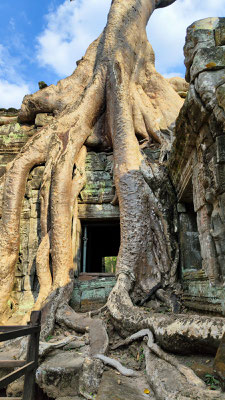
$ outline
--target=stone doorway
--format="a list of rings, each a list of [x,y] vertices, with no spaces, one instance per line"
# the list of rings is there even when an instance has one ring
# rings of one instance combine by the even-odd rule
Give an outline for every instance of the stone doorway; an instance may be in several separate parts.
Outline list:
[[[190,176],[188,181],[183,191],[182,196],[178,204],[179,220],[179,231],[180,253],[181,268],[183,277],[187,274],[192,271],[196,271],[201,270],[202,266],[202,260],[198,229],[197,222],[197,214],[194,209],[193,195],[193,191],[192,176]]]
[[[115,274],[115,268],[116,256],[118,255],[120,243],[120,228],[119,221],[100,221],[98,222],[82,221],[82,233],[81,256],[81,273],[96,274]]]
[[[178,205],[178,211],[180,211],[179,220],[180,251],[181,261],[181,265],[183,273],[187,273],[188,271],[199,270],[202,268],[202,261],[198,229],[197,224],[197,214],[194,210],[194,207],[192,203],[183,203]]]

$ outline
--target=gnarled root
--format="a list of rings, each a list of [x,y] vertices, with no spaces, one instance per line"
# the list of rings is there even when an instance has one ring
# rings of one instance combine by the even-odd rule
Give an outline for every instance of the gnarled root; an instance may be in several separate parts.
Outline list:
[[[142,338],[146,339],[147,346],[145,346],[146,370],[148,380],[155,393],[157,399],[161,400],[163,399],[174,400],[175,398],[179,400],[193,399],[222,399],[222,395],[221,392],[217,391],[212,394],[209,390],[207,390],[204,382],[196,376],[193,370],[179,363],[176,358],[164,352],[154,341],[152,332],[148,329],[143,329],[115,345],[113,349],[123,346],[128,345],[135,340]],[[114,363],[109,364],[115,367]],[[105,360],[101,357],[103,361]]]
[[[119,361],[105,356],[101,354],[96,354],[94,357],[94,358],[99,359],[104,362],[104,364],[110,365],[111,366],[119,371],[122,375],[127,376],[139,376],[139,374],[138,372],[131,369],[129,369],[123,366]]]
[[[87,317],[83,318],[82,314],[77,314],[68,304],[64,303],[57,309],[56,319],[58,323],[76,331],[82,333],[89,332],[90,347],[91,347],[90,351],[90,355],[94,356],[97,354],[104,354],[108,347],[108,337],[106,329],[104,324],[102,320],[98,319],[94,319]]]
[[[179,371],[177,367],[152,353],[147,345],[145,348],[146,368],[147,378],[149,383],[153,390],[157,400],[204,400],[222,400],[224,396],[221,392],[217,391],[211,391],[203,388],[202,386],[203,382],[201,382],[201,386],[199,385],[196,386],[196,378],[194,384],[192,380],[193,376],[192,371],[190,375],[186,372],[186,376]]]
[[[181,353],[202,352],[215,354],[224,331],[225,332],[224,319],[218,317],[192,316],[191,319],[188,315],[176,314],[151,314],[148,312],[140,310],[138,307],[134,307],[129,296],[129,292],[132,286],[131,278],[123,273],[121,273],[114,288],[110,294],[107,304],[110,313],[113,319],[113,323],[122,336],[143,329],[150,329],[153,333],[156,340],[163,349],[173,352]]]
[[[51,137],[41,130],[39,133],[30,139],[24,148],[10,164],[8,164],[7,171],[5,175],[5,180],[2,218],[0,226],[1,231],[0,244],[0,278],[1,282],[0,295],[0,311],[4,322],[3,313],[8,310],[7,303],[11,293],[14,284],[15,266],[17,260],[19,248],[20,214],[22,203],[24,197],[27,178],[31,168],[35,165],[44,163],[47,155],[49,140],[50,142]]]
[[[51,291],[52,285],[52,277],[49,265],[50,240],[50,232],[49,231],[43,238],[39,246],[36,258],[36,271],[40,287],[38,298],[35,304],[33,309],[35,310],[39,310],[46,299],[49,295]]]

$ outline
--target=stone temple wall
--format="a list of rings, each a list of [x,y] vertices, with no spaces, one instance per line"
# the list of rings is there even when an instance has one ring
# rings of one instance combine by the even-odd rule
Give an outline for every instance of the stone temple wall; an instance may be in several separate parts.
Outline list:
[[[193,308],[208,310],[225,313],[225,18],[210,18],[194,23],[188,28],[185,47],[186,77],[190,83],[189,91],[176,123],[176,137],[173,147],[169,167],[173,182],[176,189],[179,203],[178,208],[180,225],[179,230],[182,276],[186,304]]]
[[[178,233],[180,245],[180,277],[184,290],[184,301],[189,308],[225,313],[225,146],[225,19],[210,18],[195,23],[189,27],[185,48],[185,61],[187,68],[186,78],[190,83],[190,88],[176,123],[175,139],[168,165],[171,178],[177,194],[179,219]],[[88,152],[86,162],[87,182],[79,197],[79,213],[74,234],[74,268],[78,270],[81,259],[81,244],[82,236],[81,221],[119,220],[119,207],[111,204],[115,193],[113,178],[113,154]],[[21,217],[21,245],[17,265],[13,300],[17,303],[20,297],[27,301],[19,302],[29,308],[38,292],[35,261],[38,246],[40,242],[40,187],[44,166],[38,166],[31,171],[28,179]],[[53,117],[47,114],[37,114],[34,126],[21,125],[17,123],[17,113],[0,111],[0,206],[2,201],[5,168],[31,136],[43,126],[51,122]],[[159,149],[149,149],[145,152],[150,162],[158,163]],[[76,296],[82,298],[81,283],[74,296],[76,302]],[[97,291],[94,284],[90,296]],[[90,302],[88,296],[85,302]]]
[[[18,299],[23,298],[23,305],[29,308],[37,296],[39,288],[36,273],[36,256],[41,237],[40,216],[40,190],[44,166],[38,166],[31,170],[28,178],[21,216],[20,232],[21,238],[21,243],[16,270],[16,276],[14,288],[14,297],[13,301],[21,303]],[[113,173],[112,154],[88,152],[86,160],[86,171],[87,181],[85,186],[79,196],[77,229],[75,233],[77,236],[77,241],[74,245],[75,259],[75,269],[79,267],[80,258],[81,226],[80,220],[104,220],[119,219],[119,209],[118,205],[113,206],[111,203],[115,194],[115,189],[113,179]],[[3,195],[4,175],[7,164],[12,161],[29,138],[33,135],[43,126],[52,121],[52,116],[47,114],[37,114],[34,126],[21,125],[17,121],[17,112],[0,111],[0,213],[1,218],[1,211]],[[23,313],[22,308],[19,312]],[[105,302],[105,293],[103,297]]]

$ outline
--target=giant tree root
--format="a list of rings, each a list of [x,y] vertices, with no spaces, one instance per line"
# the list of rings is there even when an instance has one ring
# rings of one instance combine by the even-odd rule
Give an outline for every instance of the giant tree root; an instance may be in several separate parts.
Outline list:
[[[186,379],[183,374],[180,373],[177,368],[173,366],[168,362],[157,357],[155,354],[151,353],[150,349],[146,346],[145,350],[146,366],[147,377],[148,381],[154,392],[157,400],[220,400],[224,399],[224,395],[218,391],[211,391],[198,386],[193,385],[192,381]]]
[[[134,307],[130,298],[129,293],[132,283],[129,274],[121,273],[118,277],[117,283],[110,294],[107,304],[108,308],[113,320],[113,323],[120,334],[123,337],[142,329],[150,329],[154,335],[156,342],[164,349],[176,353],[194,353],[199,352],[215,354],[225,330],[224,318],[181,314],[153,314],[144,311],[137,307]]]
[[[107,351],[109,340],[108,342],[108,337],[106,329],[104,323],[101,319],[94,319],[82,316],[82,314],[77,314],[66,302],[58,308],[56,316],[56,320],[60,325],[64,325],[71,329],[73,329],[78,332],[84,333],[85,332],[89,332],[90,350],[90,356],[93,357],[97,354],[103,354]]]
[[[154,340],[152,332],[148,329],[144,329],[132,335],[123,341],[114,346],[113,349],[116,349],[121,346],[127,345],[129,344],[135,340],[142,338],[148,337],[147,344],[148,348],[156,355],[163,360],[167,362],[171,365],[177,368],[179,372],[189,380],[193,383],[191,384],[201,387],[205,387],[205,385],[195,374],[191,369],[181,364],[172,356],[166,353],[155,343],[154,344]]]

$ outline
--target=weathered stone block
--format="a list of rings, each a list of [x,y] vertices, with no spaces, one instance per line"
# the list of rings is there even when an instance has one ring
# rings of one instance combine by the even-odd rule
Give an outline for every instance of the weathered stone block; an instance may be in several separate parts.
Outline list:
[[[198,230],[200,234],[202,234],[209,231],[210,229],[210,222],[211,222],[208,210],[208,208],[205,204],[199,211],[198,209],[197,216],[197,220]]]
[[[183,282],[183,287],[184,293],[182,297],[184,304],[192,309],[215,312],[224,314],[225,309],[224,298],[224,288],[220,285],[211,284],[211,282],[207,279],[205,275],[200,276],[199,273],[204,271],[198,271],[194,277],[192,272],[187,272],[185,275],[185,279]]]
[[[202,266],[210,282],[214,284],[215,282],[219,281],[220,278],[219,273],[219,269],[218,262],[216,257],[210,257],[208,258],[204,258],[202,262]]]
[[[118,206],[114,206],[110,204],[79,204],[78,209],[78,217],[81,219],[94,219],[99,218],[106,219],[104,218],[113,219],[118,219],[120,216],[119,208]]]
[[[16,154],[20,149],[26,142],[28,139],[28,134],[22,127],[19,123],[7,125],[0,127],[0,148],[6,150],[8,150],[13,153]]]
[[[153,149],[147,148],[142,151],[146,154],[148,160],[152,162],[153,162],[159,159],[160,155],[160,151],[159,149],[155,150]]]
[[[108,157],[107,157],[105,153],[98,153],[90,152],[87,154],[85,167],[86,171],[104,171],[106,166],[107,160]]]
[[[224,134],[224,120],[222,123],[221,118],[222,116],[224,119],[224,112],[221,108],[217,106],[213,111],[209,117],[208,121],[210,130],[212,134],[213,138],[217,138],[215,137],[222,135],[220,134]]]
[[[178,203],[177,205],[177,209],[178,213],[185,213],[186,211],[186,207],[184,203]]]
[[[220,22],[218,27],[215,30],[215,40],[216,46],[224,46],[225,44],[225,18],[220,18]]]
[[[208,259],[214,258],[216,257],[215,250],[214,242],[212,237],[210,233],[206,231],[205,233],[199,235],[199,239],[201,247],[201,252],[203,259],[210,260]]]
[[[193,171],[193,175],[192,179],[193,183],[193,196],[194,210],[197,211],[204,206],[206,202],[205,199],[205,190],[203,186],[204,177],[203,166],[200,164],[198,164]]]
[[[88,311],[96,309],[100,307],[106,303],[108,297],[116,282],[116,277],[106,277],[104,278],[100,278],[94,279],[87,281],[79,281],[81,280],[76,281],[75,289],[74,289],[71,300],[71,307],[76,310]]]
[[[225,192],[225,163],[223,164],[217,164],[216,167],[216,188],[219,194]]]
[[[225,68],[225,48],[223,47],[215,47],[213,48],[206,47],[199,49],[196,53],[190,71],[191,80],[193,81],[199,73],[206,70],[211,71],[219,69]]]
[[[52,115],[48,115],[47,113],[40,113],[36,115],[35,121],[35,125],[39,127],[40,127],[50,124],[50,123],[53,122],[53,118],[54,119]]]
[[[198,136],[196,142],[196,148],[199,148],[200,145],[205,154],[210,154],[214,155],[215,152],[213,148],[214,142],[213,138],[210,131],[209,127],[207,123],[205,123],[202,128],[201,128]],[[203,148],[204,146],[204,150]],[[211,159],[211,156],[210,157]]]
[[[193,61],[194,56],[199,49],[206,47],[215,47],[214,29],[218,25],[219,19],[217,18],[207,18],[202,20],[197,21],[188,27],[186,41],[184,49],[185,60],[185,64],[187,69],[185,78],[189,82],[190,80],[190,68]]]
[[[195,79],[194,84],[197,92],[200,96],[207,110],[212,111],[215,107],[216,106],[218,101],[217,96],[219,96],[220,89],[219,91],[220,86],[224,81],[224,69],[222,68],[223,69],[216,70],[212,72],[207,69],[207,70],[200,73]]]
[[[78,394],[79,386],[79,377],[82,370],[82,366],[84,361],[83,357],[77,355],[76,351],[64,352],[60,351],[45,360],[39,367],[36,372],[36,377],[38,384],[49,397],[54,398],[65,396],[74,396]]]
[[[187,149],[190,153],[192,147],[194,147],[195,142],[196,138],[195,135],[198,135],[200,129],[206,121],[207,120],[208,112],[204,106],[203,105],[195,88],[194,84],[190,84],[190,86],[186,99],[188,107],[188,114],[189,120],[193,121],[192,122],[190,130],[190,124],[188,129],[190,137],[189,141],[186,132],[186,144],[188,140],[189,148],[189,150],[187,144]]]

